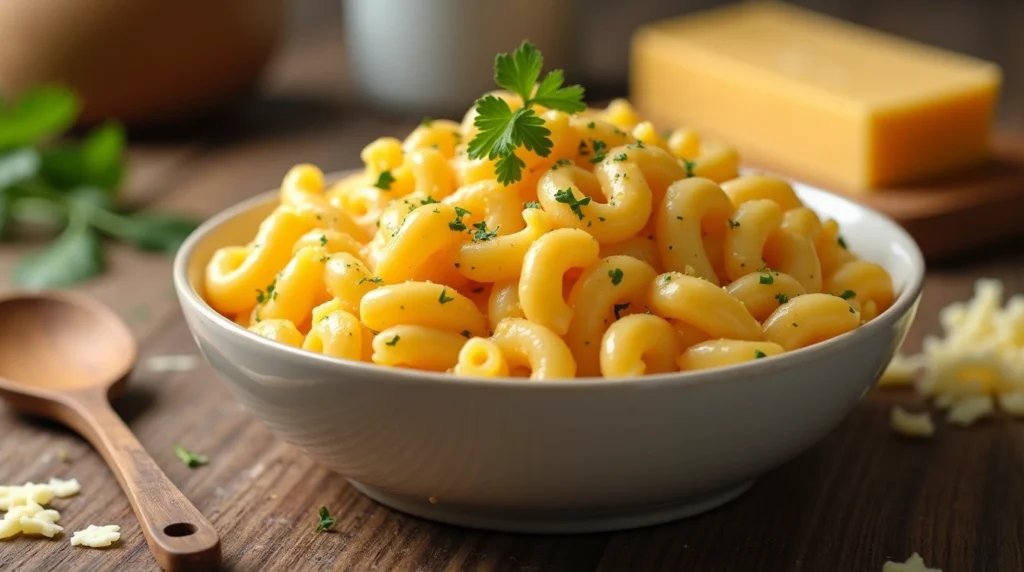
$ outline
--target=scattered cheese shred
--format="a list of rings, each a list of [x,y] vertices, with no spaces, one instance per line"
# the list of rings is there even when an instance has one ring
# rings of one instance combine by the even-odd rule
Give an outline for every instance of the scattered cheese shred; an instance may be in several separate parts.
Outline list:
[[[999,405],[1000,409],[1012,416],[1016,417],[1020,417],[1024,416],[1024,390],[1015,390],[1010,392],[1004,393],[998,396]]]
[[[897,353],[894,357],[878,382],[878,386],[906,386],[913,385],[917,372],[925,366],[924,356],[920,354],[909,356]]]
[[[40,535],[51,538],[64,530],[57,523],[60,517],[59,511],[43,508],[55,497],[64,498],[77,494],[81,488],[79,482],[75,479],[65,480],[53,477],[47,484],[39,484],[30,482],[20,486],[0,486],[0,510],[7,511],[0,522],[0,539],[10,538],[20,533],[27,535]]]
[[[903,563],[888,561],[883,565],[882,572],[942,572],[942,570],[937,568],[928,568],[925,564],[923,559],[919,554],[915,552]]]
[[[915,388],[919,394],[932,398],[936,408],[948,411],[946,421],[966,427],[994,413],[996,398],[1000,408],[1011,415],[1024,417],[1024,295],[1015,295],[1003,303],[1004,287],[1000,280],[982,279],[975,282],[973,298],[951,304],[940,311],[939,319],[943,332],[943,336],[929,336],[924,340],[922,353],[910,356],[896,355],[878,383],[880,387],[906,385],[916,380]]]
[[[949,410],[947,417],[948,422],[965,427],[972,425],[978,420],[992,415],[994,411],[994,403],[991,395],[985,394],[965,398],[953,404]]]
[[[120,540],[120,526],[116,525],[107,525],[101,526],[89,525],[86,529],[74,532],[71,539],[72,546],[82,546],[96,548],[108,547],[113,543]]]
[[[895,406],[891,412],[890,424],[896,432],[909,437],[930,437],[934,434],[935,428],[930,416],[929,412],[911,413],[899,406]]]

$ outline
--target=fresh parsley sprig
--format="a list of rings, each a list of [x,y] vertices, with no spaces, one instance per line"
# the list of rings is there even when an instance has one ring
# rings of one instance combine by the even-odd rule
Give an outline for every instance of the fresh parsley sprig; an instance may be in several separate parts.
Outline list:
[[[480,131],[468,144],[469,157],[475,159],[485,158],[492,160],[496,159],[495,172],[498,182],[507,185],[520,180],[525,163],[515,152],[520,146],[542,157],[549,156],[553,144],[549,137],[551,133],[532,106],[537,105],[570,113],[579,113],[587,108],[583,102],[584,89],[578,85],[563,87],[564,77],[562,70],[552,70],[539,82],[543,59],[541,54],[529,41],[525,41],[513,54],[498,54],[495,59],[495,80],[498,85],[518,95],[524,104],[514,112],[506,101],[494,95],[489,95],[477,100],[474,124]]]
[[[117,207],[117,196],[126,172],[125,135],[120,125],[111,122],[96,128],[77,141],[70,140],[63,135],[76,122],[81,105],[75,93],[60,87],[40,87],[28,91],[15,100],[0,99],[0,239],[17,238],[22,230],[45,229],[57,236],[49,245],[22,258],[13,265],[13,279],[24,287],[39,288],[71,286],[102,272],[105,267],[104,236],[126,242],[140,249],[173,253],[198,222],[174,215],[128,213]]]

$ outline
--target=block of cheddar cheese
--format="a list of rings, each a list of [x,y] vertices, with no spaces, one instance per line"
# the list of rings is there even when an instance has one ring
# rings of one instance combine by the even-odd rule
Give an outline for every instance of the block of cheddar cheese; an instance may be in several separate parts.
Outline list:
[[[651,25],[636,32],[632,44],[631,96],[639,108],[664,126],[686,126],[717,137],[737,147],[745,161],[833,189],[857,192],[930,178],[983,162],[989,151],[989,137],[1001,82],[1001,71],[993,64],[911,42],[776,2],[750,2]]]

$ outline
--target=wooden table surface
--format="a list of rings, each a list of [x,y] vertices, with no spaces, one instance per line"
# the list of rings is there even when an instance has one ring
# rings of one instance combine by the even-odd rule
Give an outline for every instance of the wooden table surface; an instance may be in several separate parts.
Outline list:
[[[874,571],[888,559],[903,559],[916,550],[946,572],[1024,570],[1024,424],[1000,417],[964,431],[941,423],[933,440],[911,441],[892,434],[888,426],[889,408],[896,403],[922,405],[912,393],[874,391],[824,441],[760,479],[746,495],[716,510],[681,522],[618,533],[560,537],[486,533],[437,524],[393,512],[361,496],[337,476],[275,438],[234,400],[196,350],[171,289],[169,259],[138,253],[118,245],[111,249],[109,273],[79,288],[111,306],[129,322],[140,343],[140,361],[116,407],[170,478],[209,518],[221,535],[227,570],[513,570]],[[332,32],[286,46],[270,72],[265,95],[239,105],[219,121],[178,133],[136,139],[128,196],[135,204],[207,215],[275,185],[294,162],[311,161],[328,170],[355,166],[360,148],[375,136],[407,132],[410,120],[384,118],[347,103],[340,39]],[[97,454],[81,439],[57,425],[17,415],[0,404],[0,483],[15,484],[58,476],[79,478],[84,488],[79,496],[54,502],[68,533],[53,540],[20,537],[0,543],[0,570],[156,570],[129,504]],[[1009,293],[1022,292],[1024,249],[1018,243],[929,269],[923,303],[905,348],[916,352],[924,335],[938,331],[937,310],[969,295],[976,277],[1004,279]],[[119,547],[101,551],[71,548],[68,534],[88,524],[121,524],[124,533]],[[196,356],[195,370],[174,372],[153,371],[148,358],[166,355]],[[6,274],[14,259],[35,246],[18,244],[0,247],[0,286],[7,289]],[[210,465],[191,470],[174,457],[174,444],[210,455]],[[1003,123],[1020,129],[1024,113],[1021,91],[1011,87],[1007,93],[1021,99],[1003,110]],[[325,504],[339,520],[334,532],[315,534],[316,509]]]

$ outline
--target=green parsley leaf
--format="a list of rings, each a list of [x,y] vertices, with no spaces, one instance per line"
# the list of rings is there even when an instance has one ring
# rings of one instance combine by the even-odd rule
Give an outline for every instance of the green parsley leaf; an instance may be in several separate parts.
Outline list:
[[[621,153],[616,155],[613,159],[618,162],[624,161],[628,159],[628,155],[625,153]]]
[[[491,231],[487,231],[485,221],[481,221],[472,225],[476,229],[473,233],[473,242],[489,241],[497,236],[498,227]]]
[[[731,219],[728,220],[729,228],[733,229],[740,226],[740,223]]]
[[[582,101],[584,94],[584,87],[577,85],[562,87],[564,80],[563,70],[556,69],[550,72],[538,86],[531,103],[572,114],[584,111],[587,107]]]
[[[366,282],[370,282],[373,283],[378,284],[382,282],[382,278],[378,277],[362,277],[356,284],[362,284]]]
[[[569,205],[572,212],[581,220],[585,217],[580,207],[590,204],[592,198],[588,197],[578,199],[573,195],[571,187],[556,191],[554,198],[557,202]]]
[[[686,172],[686,176],[689,178],[694,177],[694,169],[696,165],[696,162],[683,158],[681,160],[685,168]]]
[[[390,346],[394,346],[398,343],[400,339],[400,335],[396,335],[389,341],[385,342],[385,345]]]
[[[456,216],[462,218],[460,217],[466,216],[472,214],[471,211],[468,210],[464,208],[455,205],[454,209]]]
[[[463,330],[461,333],[461,335],[467,338],[471,338],[472,337],[472,333],[468,330]]]
[[[186,465],[191,468],[195,468],[204,465],[208,464],[208,458],[207,456],[190,451],[178,445],[174,445],[174,454]]]
[[[621,304],[614,304],[614,315],[616,320],[619,320],[621,317],[619,313],[627,309],[628,309],[631,304],[628,302]]]
[[[840,297],[845,300],[848,300],[853,298],[857,295],[854,291],[850,290],[846,290],[838,297]]]
[[[320,506],[318,513],[319,521],[316,528],[317,533],[329,530],[336,525],[336,520],[330,516],[328,509],[324,506]]]
[[[440,294],[439,300],[440,304],[444,304],[455,300],[455,297],[450,297],[446,295],[446,288],[443,288]]]
[[[609,271],[608,275],[610,278],[613,285],[619,285],[623,279],[624,275],[623,271],[619,267]]]
[[[606,143],[600,140],[590,140],[593,148],[594,156],[588,160],[593,164],[599,163],[605,159]]]
[[[759,359],[767,357],[767,354],[766,354],[760,350],[755,350],[754,355],[754,359]]]
[[[780,305],[784,304],[788,302],[789,298],[786,294],[780,293],[776,293],[775,297],[778,301]]]
[[[471,214],[471,212],[461,207],[456,206],[454,208],[456,215],[456,219],[448,223],[449,228],[453,231],[459,232],[467,230],[465,223],[461,220],[463,216]]]
[[[42,139],[48,139],[65,131],[75,123],[81,104],[76,95],[69,89],[57,86],[38,87],[25,93],[19,99],[6,105],[0,100],[0,149],[8,149],[32,144]]]
[[[524,203],[523,208],[526,209],[541,209],[541,206],[539,202],[535,201],[530,201],[532,202],[528,202]]]
[[[433,122],[433,118],[432,118],[428,116],[424,116],[421,120],[419,125],[422,126],[426,127],[430,127],[431,126]]]
[[[438,203],[440,201],[438,201],[431,196],[428,195],[425,199],[420,200],[420,205],[425,205]]]
[[[774,283],[774,279],[770,272],[766,272],[759,275],[759,283],[763,285],[771,285]]]
[[[468,145],[468,157],[475,159],[486,157],[490,160],[496,160],[495,173],[498,181],[506,185],[521,179],[525,162],[514,153],[520,145],[542,157],[549,156],[552,145],[549,131],[531,106],[535,104],[572,113],[584,111],[583,88],[579,86],[562,87],[565,78],[560,70],[551,71],[538,85],[543,60],[540,53],[530,42],[524,42],[513,54],[498,54],[495,59],[495,80],[498,85],[515,93],[521,98],[523,105],[515,111],[501,98],[490,94],[476,101],[474,125],[480,130]]]
[[[387,170],[380,173],[378,179],[373,186],[383,190],[388,191],[391,189],[391,185],[396,181],[392,174],[390,170]]]
[[[34,289],[71,286],[102,272],[106,266],[99,235],[83,222],[79,223],[72,222],[64,231],[58,239],[40,251],[25,256],[14,265],[13,272],[15,280],[24,287]]]
[[[510,54],[506,53],[498,54],[495,59],[495,82],[500,86],[520,96],[523,101],[529,100],[534,87],[540,76],[543,61],[541,53],[530,43],[525,40],[516,51]]]

